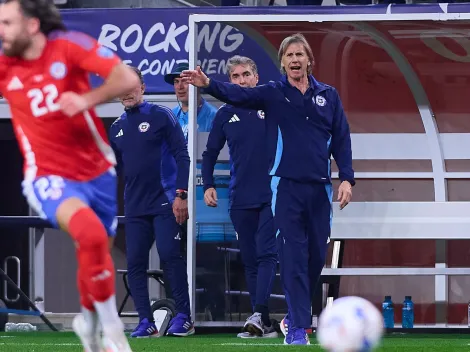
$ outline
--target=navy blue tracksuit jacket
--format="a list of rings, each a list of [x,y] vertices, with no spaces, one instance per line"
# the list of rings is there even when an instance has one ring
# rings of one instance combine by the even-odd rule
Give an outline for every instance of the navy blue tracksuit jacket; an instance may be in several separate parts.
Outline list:
[[[338,93],[335,88],[315,80],[313,76],[309,76],[311,86],[303,96],[298,89],[290,85],[287,79],[284,75],[281,81],[258,86],[253,88],[244,88],[234,84],[218,82],[211,79],[206,92],[229,104],[250,109],[262,109],[266,114],[268,150],[271,158],[270,169],[270,175],[288,179],[301,183],[314,182],[327,183],[331,182],[330,158],[332,154],[339,168],[339,177],[341,181],[347,180],[354,185],[354,173],[352,167],[352,155],[349,128]]]
[[[171,288],[178,312],[190,315],[188,286],[185,262],[181,255],[181,243],[180,228],[171,209],[177,188],[187,190],[188,184],[190,160],[183,132],[172,111],[165,107],[146,102],[126,110],[112,125],[109,132],[111,143],[118,160],[118,172],[124,173],[125,185],[124,197],[126,221],[126,249],[128,269],[128,280],[132,297],[140,319],[153,319],[149,301],[148,282],[146,273],[151,245],[155,239],[160,257]]]
[[[289,332],[292,328],[307,328],[311,326],[311,298],[325,262],[328,240],[331,230],[332,208],[332,195],[330,158],[332,154],[339,168],[339,177],[341,181],[348,181],[354,186],[354,172],[352,168],[352,152],[349,126],[338,93],[333,87],[317,81],[310,74],[309,78],[309,87],[304,94],[290,84],[285,74],[281,80],[252,88],[245,88],[229,83],[224,83],[211,79],[206,92],[226,103],[241,107],[264,110],[266,115],[268,152],[270,163],[271,187],[273,194],[272,208],[277,234],[281,276],[288,306],[290,323]]]
[[[156,214],[167,212],[172,209],[176,189],[182,189],[187,190],[188,184],[190,159],[182,130],[171,110],[165,107],[145,102],[124,112],[113,124],[110,129],[110,139],[118,161],[118,171],[123,172],[125,180],[125,216],[138,216]]]
[[[266,146],[264,113],[261,111],[239,108],[229,105],[224,105],[219,109],[215,118],[208,139],[206,149],[203,153],[202,168],[202,174],[204,185],[204,191],[211,187],[215,188],[213,175],[218,156],[227,141],[229,147],[231,180],[229,186],[230,208],[254,208],[271,202],[270,177],[268,173],[268,160]]]

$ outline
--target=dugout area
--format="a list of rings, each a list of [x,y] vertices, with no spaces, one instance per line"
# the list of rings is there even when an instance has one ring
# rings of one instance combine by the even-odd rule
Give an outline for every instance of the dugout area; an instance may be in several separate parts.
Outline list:
[[[189,26],[190,68],[207,58],[207,53],[199,49],[198,33],[212,23],[227,23],[245,33],[259,45],[257,49],[277,64],[277,50],[283,39],[294,32],[303,33],[311,45],[315,58],[314,77],[333,86],[339,91],[350,124],[352,136],[353,164],[358,182],[353,191],[353,203],[341,212],[334,206],[332,238],[345,240],[344,253],[339,246],[331,245],[324,275],[341,275],[339,290],[323,289],[323,305],[329,296],[354,294],[368,299],[378,306],[389,293],[398,305],[395,314],[396,327],[401,327],[401,304],[407,291],[415,301],[415,327],[466,327],[468,298],[465,294],[470,288],[467,254],[470,249],[466,231],[461,232],[454,225],[468,223],[465,215],[470,196],[467,192],[470,177],[469,156],[460,143],[467,145],[470,122],[465,116],[470,107],[466,97],[469,92],[467,65],[470,61],[469,20],[468,5],[446,4],[413,6],[363,7],[363,13],[354,13],[351,8],[298,9],[265,11],[244,9],[242,14],[195,14],[190,16]],[[200,160],[208,136],[195,132],[189,140],[191,158]],[[204,206],[196,192],[190,199],[190,213],[197,218]],[[274,80],[278,77],[267,64],[259,68],[260,80]],[[333,161],[332,172],[334,188],[338,186],[337,169]],[[190,91],[190,101],[194,112],[196,91],[193,87]],[[188,250],[188,261],[197,260],[198,252]],[[197,222],[189,231],[199,236],[201,226]],[[198,167],[193,164],[192,175],[199,175]],[[194,113],[190,122],[190,132],[194,130]],[[197,290],[198,278],[193,271],[195,285],[192,289]],[[196,249],[196,243],[188,242],[188,249]],[[253,51],[247,50],[239,55],[255,55]],[[198,188],[195,181],[190,187]]]
[[[315,78],[337,87],[351,125],[354,162],[358,183],[354,190],[354,204],[333,219],[336,240],[330,247],[325,273],[335,279],[330,282],[341,283],[331,293],[326,286],[316,297],[316,309],[326,303],[328,295],[359,295],[379,306],[385,295],[391,294],[396,304],[395,321],[399,329],[401,320],[400,304],[406,294],[413,296],[417,329],[412,335],[394,331],[386,336],[379,351],[467,351],[470,346],[467,323],[470,260],[470,245],[467,234],[470,193],[470,122],[468,118],[470,89],[468,64],[470,60],[470,6],[435,5],[395,7],[362,7],[349,14],[344,8],[314,9],[312,14],[291,9],[289,14],[273,10],[271,14],[259,13],[260,9],[243,9],[244,14],[191,15],[189,25],[190,68],[199,60],[207,60],[210,53],[198,52],[197,31],[216,21],[233,26],[254,40],[275,67],[260,66],[260,79],[265,82],[277,77],[277,49],[284,36],[300,31],[307,37],[316,57]],[[193,220],[188,229],[187,254],[191,297],[198,335],[186,339],[166,338],[151,340],[130,340],[135,351],[275,351],[283,349],[282,340],[242,340],[235,337],[250,309],[234,231],[227,213],[228,155],[225,149],[221,155],[216,173],[221,206],[216,214],[205,208],[200,180],[200,161],[208,133],[195,133],[195,116],[191,116],[189,147],[193,163],[190,185],[190,213]],[[77,338],[71,333],[0,333],[0,351],[82,351]],[[58,298],[52,313],[76,301],[74,276],[66,274],[59,277],[65,294]],[[68,261],[74,253],[59,240],[59,234],[49,231],[35,239],[54,238],[47,246],[59,260]],[[282,288],[277,278],[270,305],[276,319],[280,320],[286,311]],[[399,217],[392,209],[404,202],[409,216],[401,215],[403,221],[401,231],[384,225],[386,219]],[[352,225],[372,219],[361,208],[361,204],[376,216],[367,233]],[[112,104],[99,109],[108,127],[121,107],[108,111]],[[418,216],[427,224],[421,228],[431,230],[416,237],[412,230]],[[208,327],[230,327],[231,334],[205,335]],[[21,261],[22,272],[37,273],[31,263]],[[45,271],[57,276],[66,271],[49,264]],[[455,203],[445,216],[438,203]],[[195,89],[190,89],[191,110],[196,111]],[[21,275],[22,288],[35,278]],[[10,198],[19,197],[20,190],[7,189]],[[119,304],[123,297],[123,286],[119,276]],[[46,300],[52,301],[53,294],[46,285]],[[334,187],[337,188],[337,170],[333,162]],[[148,100],[159,104],[161,98],[149,95]],[[313,335],[311,350],[320,351]],[[24,242],[22,252],[35,251]],[[118,269],[124,268],[125,259],[120,256]],[[348,238],[344,229],[357,232]],[[448,327],[459,327],[458,334],[454,334]],[[37,276],[36,291],[43,285]],[[25,238],[33,232],[23,228]],[[250,56],[253,52],[245,51],[237,54]],[[339,276],[337,269],[348,269]],[[3,214],[12,214],[10,206]],[[15,293],[8,291],[8,297],[15,297]],[[453,221],[461,226],[449,226]],[[16,279],[14,269],[9,273]]]

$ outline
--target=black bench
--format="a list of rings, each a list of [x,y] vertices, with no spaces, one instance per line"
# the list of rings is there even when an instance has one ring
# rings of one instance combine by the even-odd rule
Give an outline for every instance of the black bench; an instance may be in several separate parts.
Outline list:
[[[117,269],[117,273],[122,275],[125,289],[126,289],[126,294],[121,304],[118,312],[119,316],[138,316],[134,313],[122,313],[122,312],[127,301],[131,294],[127,279],[128,271],[125,269]],[[164,274],[163,270],[159,269],[147,269],[147,276],[154,279],[162,285],[162,287],[165,287]]]

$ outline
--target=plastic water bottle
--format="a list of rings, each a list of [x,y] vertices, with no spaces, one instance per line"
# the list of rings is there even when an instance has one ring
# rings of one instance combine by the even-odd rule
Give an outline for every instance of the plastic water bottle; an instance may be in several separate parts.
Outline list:
[[[387,328],[394,328],[394,306],[392,301],[391,296],[385,296],[385,298],[382,304],[382,310],[384,322],[384,327]]]
[[[414,324],[414,304],[412,300],[411,296],[405,296],[405,299],[403,303],[402,314],[402,327],[405,328],[413,328]]]
[[[17,324],[13,323],[6,323],[5,328],[5,332],[16,332],[17,330]]]
[[[28,332],[37,331],[37,327],[32,325],[29,323],[7,323],[5,326],[5,331],[8,332]]]

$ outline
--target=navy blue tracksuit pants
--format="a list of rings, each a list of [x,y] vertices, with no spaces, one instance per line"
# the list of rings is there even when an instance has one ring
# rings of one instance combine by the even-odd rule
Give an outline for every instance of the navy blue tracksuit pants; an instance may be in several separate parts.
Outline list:
[[[280,264],[281,279],[285,293],[291,322],[289,327],[304,328],[311,328],[311,309],[312,297],[325,263],[331,227],[332,211],[332,184],[312,183],[302,183],[273,176],[271,183],[273,194],[273,210],[275,225],[277,229],[277,240]]]
[[[140,320],[145,318],[153,320],[150,304],[148,288],[148,280],[146,272],[149,260],[149,251],[155,239],[160,259],[169,280],[169,284],[171,288],[172,295],[175,301],[178,313],[183,313],[190,316],[190,308],[186,262],[181,253],[181,240],[180,227],[177,223],[173,213],[134,217],[127,217],[125,225],[128,269],[128,281],[132,297]]]
[[[257,305],[267,307],[273,284],[276,273],[277,259],[277,251],[274,225],[272,213],[270,205],[267,204],[256,208],[234,209],[230,209],[230,216],[235,229],[237,233],[241,256],[245,269],[245,274],[249,293],[253,311]]]

